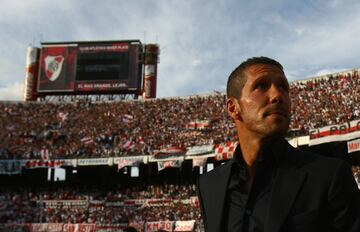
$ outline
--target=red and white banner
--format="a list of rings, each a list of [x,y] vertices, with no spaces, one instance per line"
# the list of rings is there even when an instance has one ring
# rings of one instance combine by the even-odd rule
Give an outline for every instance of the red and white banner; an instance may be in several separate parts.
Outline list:
[[[173,229],[175,222],[173,221],[157,221],[155,222],[147,222],[145,225],[145,232],[150,232],[162,230],[165,231],[173,231]]]
[[[209,120],[200,120],[196,122],[196,129],[202,130],[207,129],[210,127],[211,121]]]
[[[87,137],[83,137],[81,140],[82,143],[87,144],[92,144],[93,143],[93,139],[89,136],[85,136]]]
[[[124,200],[123,205],[128,206],[133,206],[133,205],[145,207],[156,206],[168,206],[174,203],[175,203],[175,201],[171,199],[133,199],[131,200]]]
[[[132,199],[130,200],[124,200],[124,205],[128,206],[137,205],[139,206],[145,204],[145,203],[147,199]]]
[[[197,121],[192,121],[187,124],[187,128],[190,129],[196,129],[201,130],[208,129],[210,127],[211,123],[211,121],[209,120],[195,120]]]
[[[147,156],[134,156],[130,157],[120,157],[114,158],[114,164],[117,164],[118,166],[118,170],[119,170],[126,166],[138,166],[141,162],[146,163],[147,161]]]
[[[63,232],[96,232],[96,225],[94,224],[64,224],[64,227]]]
[[[357,140],[348,141],[347,144],[348,149],[348,153],[357,152],[355,151],[360,151],[360,139],[355,139]]]
[[[185,205],[189,204],[195,206],[199,205],[198,204],[198,199],[195,195],[195,197],[191,197],[188,199],[183,199],[179,200],[173,199],[164,198],[156,199],[137,199],[125,200],[122,202],[106,202],[105,205],[108,206],[140,206],[144,207],[157,206],[168,206],[180,202]]]
[[[73,224],[53,223],[32,223],[30,224],[26,224],[27,231],[32,232],[96,232],[96,225],[94,224]]]
[[[158,171],[165,170],[163,169],[170,168],[180,168],[182,163],[182,161],[178,160],[173,160],[169,161],[161,161],[157,162],[158,166]]]
[[[51,155],[50,150],[44,147],[40,150],[40,153],[42,160],[49,160]]]
[[[45,207],[52,208],[56,208],[60,206],[65,208],[80,207],[88,207],[89,202],[86,200],[45,200],[41,201],[39,200],[36,202],[40,203],[44,203],[45,205]]]
[[[96,225],[96,232],[117,232],[122,231],[129,226],[125,223],[123,224],[104,224]]]
[[[173,146],[168,146],[170,147],[163,148],[160,150],[154,152],[153,156],[157,159],[163,159],[170,158],[176,156],[174,157],[184,156],[187,150],[185,147]]]
[[[341,141],[346,141],[358,138],[360,138],[360,120],[355,120],[342,124],[323,127],[319,129],[313,129],[309,131],[310,138],[309,145],[309,146],[332,142]]]
[[[90,166],[105,165],[112,166],[113,164],[114,159],[112,158],[93,158],[89,159],[78,159],[77,162],[77,166]]]
[[[133,122],[131,121],[135,118],[133,116],[128,114],[124,114],[123,116],[122,114],[122,121],[127,124]]]
[[[126,140],[122,145],[122,146],[125,150],[129,150],[133,149],[136,145],[136,143],[130,140]]]
[[[201,155],[208,154],[212,152],[213,152],[214,146],[213,144],[208,144],[210,145],[205,145],[189,147],[187,149],[186,156],[196,156]]]
[[[124,206],[124,202],[122,201],[117,201],[113,202],[106,202],[104,203],[106,207],[122,207]]]
[[[126,159],[122,159],[124,160],[120,160],[118,163],[118,170],[119,170],[126,166],[132,166],[134,162],[132,160]]]
[[[186,128],[191,129],[196,129],[196,122],[194,121],[189,122],[186,126]]]
[[[31,223],[33,224],[29,224],[30,230],[34,232],[61,232],[65,231],[63,227],[64,227],[64,224],[60,223]]]
[[[215,154],[214,159],[217,161],[223,160],[227,160],[233,158],[233,154],[238,143],[239,142],[225,142],[227,143],[216,144],[215,147]]]
[[[172,204],[173,202],[173,200],[171,199],[148,199],[143,206],[168,206]]]
[[[174,231],[181,232],[189,231],[193,231],[194,229],[195,224],[195,220],[191,220],[189,221],[176,221],[175,223],[175,227]]]
[[[48,161],[40,160],[30,160],[26,162],[25,165],[26,168],[43,168],[58,167],[62,166],[66,163],[65,162],[64,160],[46,160]]]

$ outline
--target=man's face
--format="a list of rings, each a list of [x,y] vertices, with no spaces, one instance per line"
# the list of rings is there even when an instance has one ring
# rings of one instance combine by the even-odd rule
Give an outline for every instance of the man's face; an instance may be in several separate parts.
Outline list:
[[[251,133],[263,138],[267,138],[271,137],[284,135],[288,129],[290,121],[290,112],[291,104],[289,94],[289,84],[283,72],[277,67],[273,65],[263,64],[257,64],[249,66],[245,71],[246,81],[242,91],[241,95],[238,100],[239,120],[244,133]]]

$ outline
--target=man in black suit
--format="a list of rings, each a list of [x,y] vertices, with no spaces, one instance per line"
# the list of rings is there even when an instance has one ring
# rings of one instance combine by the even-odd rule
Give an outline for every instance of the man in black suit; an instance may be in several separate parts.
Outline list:
[[[297,150],[290,146],[284,138],[289,126],[291,105],[289,93],[289,85],[281,64],[272,59],[264,57],[254,57],[244,62],[233,71],[229,77],[227,85],[227,100],[226,105],[228,113],[233,120],[237,130],[239,144],[235,150],[233,159],[200,177],[198,183],[198,191],[204,225],[207,232],[304,232],[315,232],[342,231],[360,232],[360,216],[359,193],[349,165],[342,160],[323,157],[318,155]]]

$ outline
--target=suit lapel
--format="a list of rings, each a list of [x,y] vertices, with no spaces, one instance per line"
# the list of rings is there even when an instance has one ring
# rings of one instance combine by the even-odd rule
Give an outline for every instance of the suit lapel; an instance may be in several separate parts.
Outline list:
[[[224,208],[227,186],[231,171],[231,166],[234,161],[230,160],[225,164],[221,167],[218,167],[218,169],[213,171],[210,175],[200,179],[200,189],[205,208],[206,215],[206,219],[209,226],[208,231],[211,232],[216,232],[221,231],[221,224],[224,212]]]
[[[306,177],[306,174],[298,170],[293,160],[293,156],[297,151],[291,147],[291,149],[287,143],[281,154],[283,159],[279,166],[273,186],[271,196],[270,205],[267,218],[265,224],[265,232],[279,232],[285,220],[289,213],[291,208],[302,185]]]

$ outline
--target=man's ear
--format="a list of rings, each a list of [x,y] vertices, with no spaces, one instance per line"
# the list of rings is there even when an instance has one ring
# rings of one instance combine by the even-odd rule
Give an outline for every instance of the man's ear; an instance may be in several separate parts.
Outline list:
[[[236,99],[232,97],[231,97],[227,99],[226,104],[227,110],[230,117],[234,120],[241,120],[241,116],[240,115],[238,103]]]

